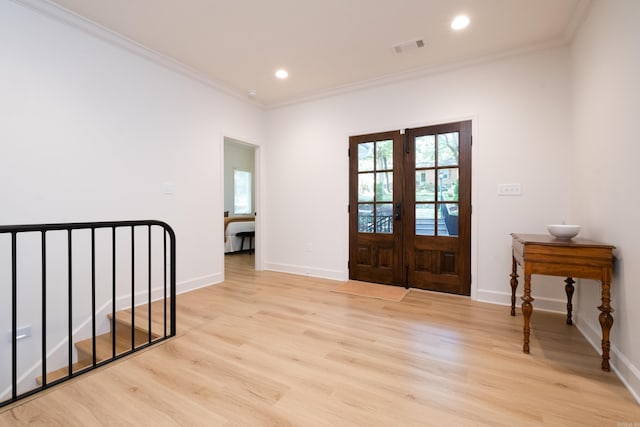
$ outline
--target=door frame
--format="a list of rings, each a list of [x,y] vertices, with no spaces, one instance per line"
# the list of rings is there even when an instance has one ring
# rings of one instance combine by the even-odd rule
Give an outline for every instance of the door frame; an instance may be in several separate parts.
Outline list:
[[[240,136],[234,136],[233,134],[222,131],[220,139],[219,185],[220,193],[218,204],[221,208],[219,212],[223,214],[224,208],[225,186],[225,139],[231,139],[237,142],[250,147],[254,149],[254,193],[255,205],[252,210],[256,213],[255,220],[255,236],[254,243],[255,265],[254,267],[256,271],[260,271],[264,270],[263,252],[264,243],[262,226],[263,222],[261,213],[263,212],[262,189],[262,147],[258,144],[251,142],[251,139]],[[221,271],[220,275],[221,281],[225,281],[224,224],[222,220],[216,226],[219,231],[216,233],[219,239],[221,250],[220,267]]]
[[[387,132],[394,129],[400,129],[403,134],[408,129],[432,126],[452,122],[471,121],[472,142],[471,149],[471,203],[472,207],[471,222],[471,281],[470,298],[478,301],[478,289],[479,241],[479,235],[478,218],[480,213],[479,198],[479,147],[481,138],[479,130],[480,126],[479,116],[477,114],[460,116],[447,116],[423,122],[414,122],[399,124],[391,124],[383,126],[357,129],[350,131],[344,135],[345,147],[345,156],[348,150],[351,136]],[[346,268],[344,277],[348,279],[349,273],[348,265],[349,253],[349,218],[345,207],[345,212],[347,216],[344,246],[346,255],[344,264]],[[346,189],[346,204],[349,205],[349,189],[347,184]],[[347,168],[349,164],[347,156]],[[429,292],[418,289],[418,291]]]

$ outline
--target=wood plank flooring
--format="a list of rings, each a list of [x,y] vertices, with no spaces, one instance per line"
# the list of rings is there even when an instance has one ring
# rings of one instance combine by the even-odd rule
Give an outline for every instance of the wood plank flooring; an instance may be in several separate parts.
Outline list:
[[[227,256],[226,282],[177,297],[178,337],[58,387],[0,413],[0,425],[51,425],[74,426],[126,425],[147,426],[385,426],[616,426],[640,423],[640,407],[614,374],[600,371],[600,357],[575,328],[566,325],[563,316],[534,311],[530,356],[521,353],[522,316],[510,317],[508,307],[472,302],[468,298],[413,290],[399,303],[331,292],[337,282],[272,272],[255,272],[247,266],[254,261],[252,255]]]

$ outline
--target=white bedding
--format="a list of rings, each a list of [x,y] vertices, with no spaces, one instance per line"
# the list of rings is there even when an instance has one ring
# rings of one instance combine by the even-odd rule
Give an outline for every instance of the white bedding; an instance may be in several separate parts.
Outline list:
[[[237,233],[242,232],[255,231],[255,221],[232,222],[227,225],[225,248],[225,253],[240,251],[241,249],[248,250],[249,248],[249,238],[245,238],[244,248],[239,247],[243,238],[235,236]],[[253,249],[255,244],[255,237],[251,243],[251,249]]]

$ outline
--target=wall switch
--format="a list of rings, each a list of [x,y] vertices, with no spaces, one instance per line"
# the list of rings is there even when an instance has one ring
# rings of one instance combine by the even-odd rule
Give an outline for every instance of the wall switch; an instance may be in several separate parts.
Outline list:
[[[304,249],[305,252],[312,252],[312,243],[306,243]]]
[[[521,184],[517,183],[519,184],[499,184],[498,187],[498,192],[497,192],[499,196],[519,196],[522,194],[521,191]]]

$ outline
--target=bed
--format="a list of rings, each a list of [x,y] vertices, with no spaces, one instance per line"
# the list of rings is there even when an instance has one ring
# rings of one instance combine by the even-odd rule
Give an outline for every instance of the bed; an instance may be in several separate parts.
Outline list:
[[[233,216],[233,217],[224,217],[224,239],[225,253],[231,253],[243,250],[254,249],[255,239],[251,239],[245,238],[244,248],[241,248],[242,237],[237,236],[238,233],[247,232],[255,232],[255,216]],[[249,246],[249,242],[251,242],[251,249]]]

